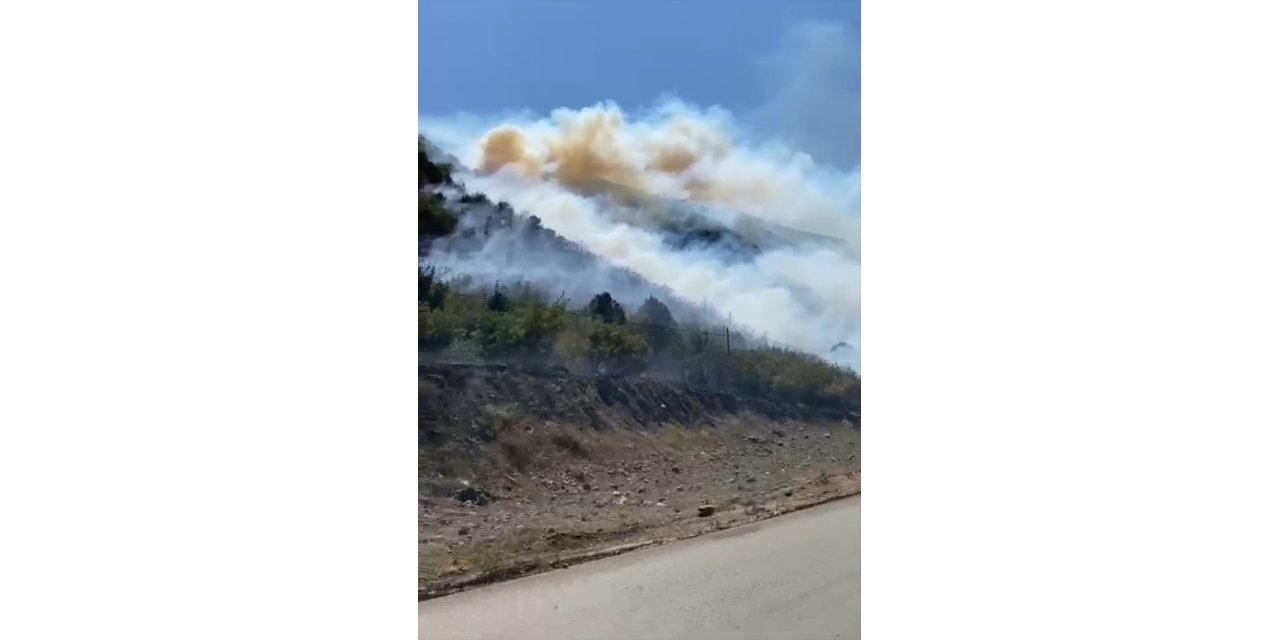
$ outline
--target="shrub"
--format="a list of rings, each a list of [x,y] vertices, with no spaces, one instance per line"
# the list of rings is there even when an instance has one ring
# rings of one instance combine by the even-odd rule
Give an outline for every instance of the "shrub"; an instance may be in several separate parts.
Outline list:
[[[453,343],[460,333],[460,325],[458,317],[441,311],[434,311],[427,309],[419,309],[419,341],[420,349],[429,350],[438,350],[446,348]]]
[[[636,374],[648,368],[649,348],[645,338],[619,326],[597,322],[593,322],[587,336],[593,371],[615,374]]]
[[[547,306],[527,304],[516,307],[507,313],[487,312],[478,318],[472,336],[478,345],[482,357],[491,360],[511,358],[526,360],[547,360],[551,354],[556,336],[565,326],[565,309],[561,306]]]

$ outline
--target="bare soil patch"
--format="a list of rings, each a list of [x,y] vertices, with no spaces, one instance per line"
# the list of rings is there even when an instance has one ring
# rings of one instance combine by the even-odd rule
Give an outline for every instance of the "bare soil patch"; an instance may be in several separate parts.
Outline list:
[[[728,528],[860,492],[860,433],[857,416],[746,400],[644,379],[596,379],[504,368],[434,365],[420,369],[419,478],[419,598],[434,597],[473,585],[530,573],[647,545]]]

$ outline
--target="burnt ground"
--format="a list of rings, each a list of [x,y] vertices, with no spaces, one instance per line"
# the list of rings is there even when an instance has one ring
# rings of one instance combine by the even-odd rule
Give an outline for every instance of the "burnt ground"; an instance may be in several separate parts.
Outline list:
[[[644,378],[592,378],[512,367],[438,364],[420,366],[419,475],[419,597],[433,597],[475,584],[551,568],[597,555],[743,524],[860,491],[860,433],[856,414],[741,398]]]

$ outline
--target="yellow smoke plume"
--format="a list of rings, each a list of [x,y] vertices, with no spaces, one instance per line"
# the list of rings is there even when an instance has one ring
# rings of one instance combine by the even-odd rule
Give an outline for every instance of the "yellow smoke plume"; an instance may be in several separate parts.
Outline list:
[[[614,190],[619,186],[658,196],[691,200],[736,210],[807,231],[839,237],[857,245],[856,192],[843,192],[843,184],[833,185],[814,179],[814,163],[804,154],[770,154],[737,142],[725,121],[676,103],[638,120],[630,120],[616,105],[603,104],[578,110],[559,109],[549,119],[521,125],[504,124],[485,132],[476,146],[476,171],[486,176],[507,169],[526,179],[552,181],[582,195]]]

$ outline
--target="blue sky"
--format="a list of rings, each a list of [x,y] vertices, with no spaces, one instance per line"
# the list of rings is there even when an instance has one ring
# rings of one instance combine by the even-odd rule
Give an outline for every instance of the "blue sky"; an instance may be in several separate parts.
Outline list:
[[[701,0],[636,2],[628,0],[421,0],[419,8],[419,115],[445,116],[461,112],[484,114],[526,110],[544,114],[558,107],[580,108],[608,100],[630,110],[651,105],[660,97],[673,94],[699,106],[721,105],[763,137],[772,137],[808,153],[821,162],[844,168],[858,165],[860,89],[858,47],[860,3],[855,0]]]

